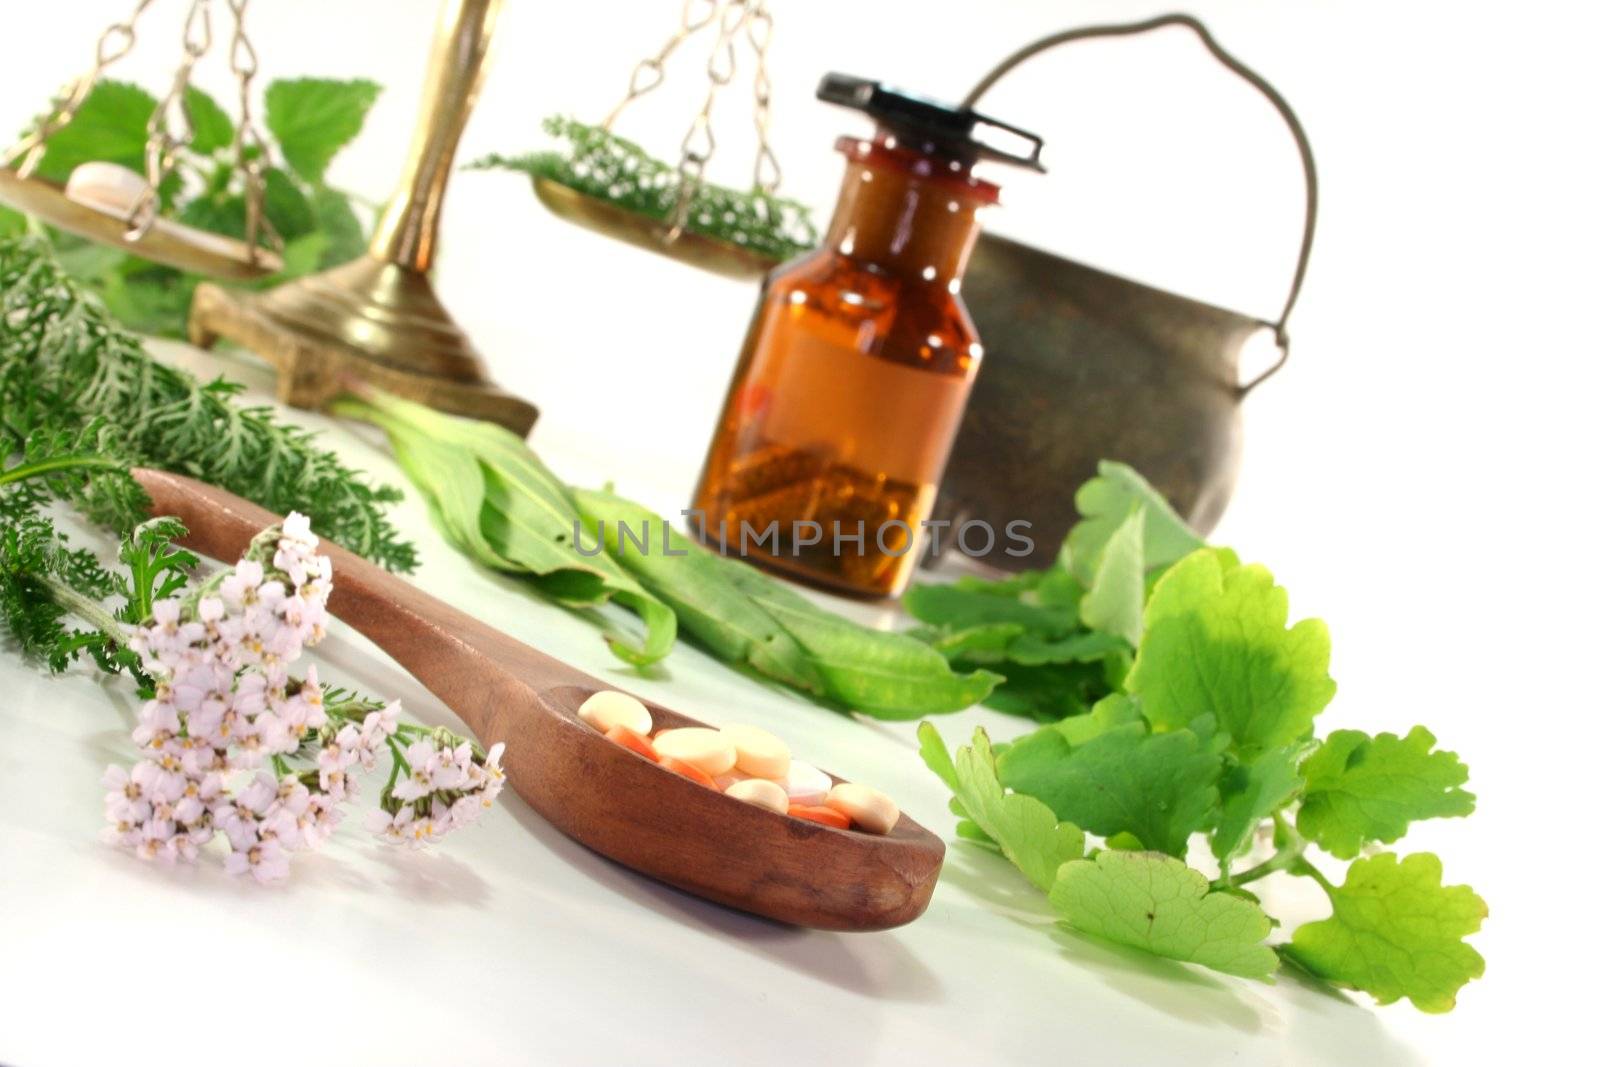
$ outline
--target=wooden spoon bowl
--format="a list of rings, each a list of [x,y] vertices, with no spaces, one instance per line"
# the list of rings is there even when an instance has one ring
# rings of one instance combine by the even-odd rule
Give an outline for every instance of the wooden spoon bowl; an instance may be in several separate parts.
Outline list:
[[[473,618],[326,540],[322,549],[334,563],[335,582],[329,610],[373,641],[451,708],[486,746],[505,741],[504,765],[511,786],[533,809],[574,840],[643,874],[718,903],[794,925],[835,930],[879,930],[909,923],[927,908],[945,849],[941,840],[903,814],[887,836],[841,830],[771,812],[702,786],[610,741],[576,716],[579,706],[595,691],[614,688]],[[152,514],[175,515],[190,529],[185,544],[218,560],[236,560],[256,533],[280,517],[217,488],[171,473],[138,469],[134,474],[152,500]],[[647,700],[657,728],[707,725]]]

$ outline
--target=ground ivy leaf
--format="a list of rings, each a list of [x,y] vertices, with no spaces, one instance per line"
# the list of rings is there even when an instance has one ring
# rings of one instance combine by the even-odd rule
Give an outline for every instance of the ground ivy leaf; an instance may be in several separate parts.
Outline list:
[[[1331,701],[1336,686],[1328,673],[1330,645],[1326,626],[1319,619],[1305,619],[1287,629],[1288,596],[1264,567],[1236,565],[1231,553],[1200,549],[1170,568],[1155,585],[1145,611],[1145,634],[1126,683],[1127,691],[1140,697],[1145,714],[1158,729],[1178,728],[1205,713],[1213,714],[1247,762],[1263,751],[1298,742],[1309,732],[1313,718]]]
[[[1423,1012],[1450,1011],[1461,986],[1484,973],[1484,959],[1461,939],[1477,931],[1488,912],[1485,902],[1468,886],[1443,886],[1441,861],[1432,853],[1417,853],[1400,860],[1390,852],[1352,862],[1342,885],[1329,891],[1334,911],[1330,918],[1301,925],[1284,951],[1292,960],[1328,982],[1367,991],[1382,1005],[1407,997]]]
[[[1162,853],[1106,850],[1089,859],[1064,864],[1049,899],[1062,920],[1078,931],[1176,960],[1198,964],[1221,972],[1262,979],[1274,972],[1279,962],[1272,949],[1262,942],[1272,928],[1269,918],[1256,903],[1225,892],[1210,891],[1205,875]]]
[[[1145,594],[1145,552],[1144,539],[1146,510],[1142,504],[1134,506],[1103,546],[1090,587],[1079,605],[1083,623],[1094,630],[1119,637],[1136,648],[1142,635]]]
[[[1404,835],[1410,822],[1431,818],[1469,815],[1474,810],[1475,796],[1460,787],[1467,781],[1467,768],[1453,752],[1433,750],[1436,738],[1422,726],[1415,726],[1405,738],[1385,732],[1374,738],[1355,730],[1335,730],[1304,764],[1306,791],[1296,822],[1300,832],[1338,857],[1355,858],[1364,843],[1375,841],[1392,843]]]
[[[267,124],[280,147],[283,157],[300,178],[311,183],[321,182],[332,157],[360,133],[367,113],[381,91],[376,83],[360,79],[344,81],[330,79],[304,78],[276,81],[268,86],[265,95]]]
[[[1006,793],[998,781],[995,759],[985,730],[975,729],[971,746],[959,748],[953,760],[943,740],[931,723],[923,722],[917,730],[924,762],[950,787],[967,819],[980,831],[1038,888],[1048,893],[1062,865],[1083,855],[1084,835],[1072,822],[1059,822],[1047,806],[1032,797]],[[960,836],[972,837],[970,830]]]
[[[1075,505],[1081,517],[1069,533],[1063,548],[1075,575],[1086,584],[1090,584],[1100,564],[1101,554],[1115,532],[1136,508],[1144,508],[1143,534],[1145,565],[1150,568],[1165,566],[1204,546],[1204,541],[1190,529],[1160,494],[1131,467],[1114,461],[1100,461],[1097,476],[1082,484],[1075,497]]]
[[[1232,859],[1247,850],[1254,832],[1261,822],[1286,805],[1300,789],[1302,782],[1297,766],[1301,749],[1298,745],[1264,751],[1251,763],[1232,767],[1224,775],[1219,787],[1223,804],[1212,837],[1213,852],[1226,872]]]
[[[1104,837],[1127,832],[1137,837],[1144,847],[1182,858],[1190,835],[1210,823],[1218,803],[1217,783],[1222,767],[1221,756],[1203,749],[1198,737],[1188,729],[1152,736],[1139,722],[1113,728],[1077,747],[1070,746],[1058,731],[1038,731],[1031,743],[1014,745],[999,758],[1000,782],[1008,788],[1041,800],[1059,817]]]

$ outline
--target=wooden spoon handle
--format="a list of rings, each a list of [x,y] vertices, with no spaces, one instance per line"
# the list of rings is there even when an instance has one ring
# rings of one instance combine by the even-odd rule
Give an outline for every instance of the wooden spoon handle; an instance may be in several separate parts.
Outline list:
[[[593,683],[581,672],[531,648],[417,588],[409,582],[324,539],[321,549],[333,562],[335,580],[329,611],[369,638],[451,707],[486,744],[503,738],[489,738],[491,718],[511,693],[525,694],[530,686]],[[177,516],[189,527],[183,544],[220,561],[238,559],[255,535],[281,518],[224,490],[169,472],[138,468],[133,474],[152,500],[151,514]]]

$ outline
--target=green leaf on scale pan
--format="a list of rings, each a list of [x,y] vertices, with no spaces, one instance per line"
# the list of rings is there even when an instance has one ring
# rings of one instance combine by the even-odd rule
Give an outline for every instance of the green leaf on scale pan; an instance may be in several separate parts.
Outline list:
[[[313,78],[274,81],[266,90],[266,122],[288,164],[300,178],[309,183],[321,183],[332,158],[359,134],[368,111],[382,90],[376,83],[360,79],[347,81]]]
[[[1460,787],[1467,781],[1467,768],[1454,753],[1434,750],[1435,737],[1419,725],[1403,738],[1388,732],[1372,737],[1355,730],[1335,730],[1304,763],[1305,795],[1296,820],[1300,832],[1339,858],[1355,858],[1364,844],[1375,841],[1391,843],[1403,836],[1411,822],[1430,818],[1464,816],[1474,811],[1475,796]]]
[[[1279,958],[1264,942],[1272,923],[1257,903],[1223,891],[1211,891],[1205,875],[1162,853],[1105,850],[1088,859],[1066,863],[1049,895],[1051,903],[1065,922],[1080,932],[1170,958],[1245,977],[1264,978],[1276,971]]]
[[[1081,600],[1080,609],[1083,623],[1093,630],[1119,637],[1130,646],[1137,647],[1142,636],[1146,565],[1144,541],[1146,507],[1140,503],[1132,509],[1103,546],[1088,590]]]
[[[1381,853],[1351,863],[1342,886],[1328,889],[1334,912],[1329,918],[1301,925],[1283,951],[1292,960],[1328,982],[1365,991],[1383,1005],[1407,996],[1423,1012],[1445,1012],[1453,1008],[1457,992],[1468,981],[1483,976],[1485,965],[1481,955],[1461,939],[1477,931],[1488,912],[1485,902],[1468,886],[1442,886],[1442,864],[1432,853],[1416,853],[1401,860],[1392,853]]]
[[[1230,551],[1206,549],[1192,553],[1170,568],[1155,585],[1145,610],[1145,634],[1126,682],[1126,691],[1139,697],[1145,714],[1156,729],[1177,729],[1204,714],[1214,715],[1220,727],[1230,735],[1241,759],[1247,762],[1265,750],[1295,743],[1308,736],[1314,718],[1333,697],[1335,685],[1328,673],[1330,642],[1325,624],[1309,618],[1287,628],[1288,596],[1263,566],[1240,566]]]
[[[311,203],[295,180],[283,170],[275,167],[266,169],[263,185],[263,211],[280,236],[287,242],[315,231],[317,224],[317,218]],[[244,233],[241,225],[240,237]]]
[[[429,501],[436,523],[455,544],[488,567],[525,575],[550,596],[582,605],[610,597],[639,615],[647,630],[643,644],[634,645],[608,634],[607,643],[618,657],[633,665],[647,665],[665,657],[676,639],[676,618],[672,610],[602,552],[589,557],[578,553],[572,540],[580,515],[567,490],[517,437],[498,425],[443,414],[412,402],[375,391],[365,399],[340,399],[334,411],[372,422],[385,430],[398,460]]]
[[[1220,755],[1206,748],[1195,733],[1187,729],[1153,735],[1139,722],[1114,727],[1078,746],[1071,745],[1060,731],[1048,726],[1014,743],[999,759],[1000,781],[1008,788],[1041,800],[1059,817],[1104,837],[1130,833],[1145,848],[1183,858],[1190,836],[1211,823],[1219,802],[1217,783],[1223,769]]]
[[[349,198],[345,193],[319,184],[312,191],[312,205],[316,215],[318,229],[329,237],[320,266],[326,268],[349,262],[363,253],[368,245],[365,229],[356,214]]]
[[[91,160],[116,163],[142,173],[147,135],[146,128],[156,106],[156,100],[151,94],[132,84],[110,80],[99,80],[91,89],[72,121],[50,136],[36,172],[40,178],[63,184],[76,167]]]
[[[951,790],[963,814],[1039,889],[1048,893],[1064,863],[1082,857],[1085,842],[1082,831],[1069,822],[1060,822],[1046,805],[1033,797],[1005,792],[997,777],[995,759],[986,733],[980,728],[974,732],[971,746],[960,747],[953,759],[933,724],[924,722],[919,728],[920,753],[925,763]]]
[[[1107,544],[1133,511],[1143,509],[1143,545],[1146,568],[1153,569],[1170,565],[1206,543],[1185,524],[1162,495],[1130,466],[1112,461],[1100,461],[1097,475],[1078,488],[1074,503],[1081,517],[1067,536],[1063,551],[1071,570],[1086,585],[1092,583]]]
[[[811,693],[826,694],[827,685],[802,646],[765,610],[747,597],[732,580],[729,567],[746,565],[722,558],[671,529],[663,518],[638,505],[604,491],[574,489],[572,493],[587,530],[596,536],[603,525],[606,545],[612,556],[677,613],[680,625],[722,661],[748,665],[762,674]],[[623,543],[619,523],[649,541],[648,552]]]
[[[228,147],[232,144],[235,133],[234,125],[228,113],[206,92],[194,86],[188,86],[185,95],[185,107],[194,131],[190,147],[197,154],[210,155]]]

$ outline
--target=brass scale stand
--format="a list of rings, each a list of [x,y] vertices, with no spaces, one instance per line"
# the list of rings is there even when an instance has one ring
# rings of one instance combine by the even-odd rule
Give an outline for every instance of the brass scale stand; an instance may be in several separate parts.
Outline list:
[[[348,263],[259,293],[207,283],[198,287],[189,316],[189,339],[203,348],[228,339],[266,358],[278,371],[278,399],[297,407],[321,407],[353,376],[446,411],[487,419],[526,435],[538,415],[536,406],[493,385],[472,345],[439,300],[430,281],[444,196],[457,146],[482,84],[490,41],[503,0],[442,0],[415,133],[396,194],[382,214],[366,254]],[[170,90],[150,120],[143,187],[125,203],[87,198],[72,178],[64,188],[33,176],[50,136],[69,123],[103,71],[134,48],[136,22],[154,0],[137,0],[131,16],[102,33],[92,68],[56,96],[50,111],[0,163],[0,200],[56,227],[183,270],[239,280],[261,278],[281,269],[270,225],[262,213],[262,177],[270,151],[251,120],[250,86],[258,65],[243,24],[249,0],[222,0],[235,20],[229,58],[241,95],[234,151],[246,184],[247,232],[244,242],[200,231],[160,216],[154,191],[172,171],[192,132],[183,100],[193,67],[211,46],[211,0],[191,0],[184,31],[184,56]],[[771,96],[764,61],[772,23],[764,0],[684,0],[679,25],[659,51],[636,65],[624,98],[603,123],[608,130],[624,107],[662,83],[665,62],[684,40],[703,29],[715,28],[715,45],[705,67],[710,90],[681,144],[675,209],[666,220],[643,219],[603,200],[541,182],[536,192],[558,215],[606,234],[721,273],[756,277],[771,265],[742,247],[687,231],[683,223],[715,146],[710,121],[714,97],[733,78],[735,40],[742,33],[755,55],[756,126],[760,139],[754,184],[763,194],[775,191],[780,173],[765,136]]]

